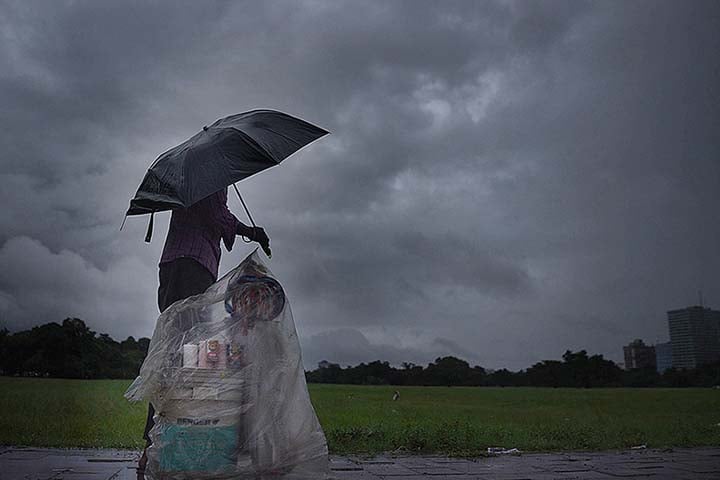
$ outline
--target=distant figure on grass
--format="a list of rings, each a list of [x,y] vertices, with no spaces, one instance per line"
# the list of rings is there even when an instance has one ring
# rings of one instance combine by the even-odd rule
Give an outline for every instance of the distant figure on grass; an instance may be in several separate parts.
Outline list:
[[[397,401],[400,397],[400,395],[399,391],[396,390],[393,395],[392,399],[393,401]]]
[[[260,244],[268,252],[270,240],[262,227],[249,227],[238,220],[227,207],[227,188],[209,196],[186,209],[173,209],[168,233],[159,265],[158,305],[161,312],[177,301],[202,293],[217,280],[219,263],[221,254],[220,245],[221,238],[228,252],[232,249],[236,235],[240,235]],[[150,403],[143,437],[147,443],[138,465],[138,475],[144,473],[147,463],[147,448],[151,443],[149,432],[153,426],[154,407]]]

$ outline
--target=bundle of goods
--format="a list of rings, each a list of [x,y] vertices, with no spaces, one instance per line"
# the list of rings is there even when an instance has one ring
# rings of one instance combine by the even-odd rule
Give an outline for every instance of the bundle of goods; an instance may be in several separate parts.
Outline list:
[[[158,318],[148,354],[141,368],[140,374],[125,394],[131,401],[148,400],[155,406],[155,424],[149,434],[153,444],[148,450],[147,479],[223,479],[266,478],[291,480],[322,479],[329,473],[326,440],[309,399],[297,336],[290,308],[281,286],[254,252],[204,293],[175,303]]]

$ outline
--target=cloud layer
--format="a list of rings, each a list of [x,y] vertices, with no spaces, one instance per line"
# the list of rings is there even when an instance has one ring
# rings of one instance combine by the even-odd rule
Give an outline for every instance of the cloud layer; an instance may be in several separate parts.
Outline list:
[[[270,264],[289,292],[308,365],[323,358],[345,364],[376,359],[419,362],[452,353],[484,366],[520,368],[542,359],[559,357],[566,348],[583,348],[619,359],[622,345],[637,336],[652,342],[668,338],[664,311],[694,303],[701,288],[709,305],[719,305],[720,229],[715,210],[720,196],[720,38],[718,2],[346,2],[295,1],[247,4],[202,3],[3,2],[0,23],[0,183],[0,261],[0,323],[14,330],[74,315],[118,337],[150,335],[156,316],[156,269],[168,216],[159,216],[152,245],[142,244],[145,221],[133,218],[118,232],[128,201],[153,158],[222,116],[262,106],[287,111],[333,132],[279,166],[242,183],[242,188],[256,219],[268,229],[276,255]],[[241,244],[223,258],[221,272],[233,267],[249,250]]]

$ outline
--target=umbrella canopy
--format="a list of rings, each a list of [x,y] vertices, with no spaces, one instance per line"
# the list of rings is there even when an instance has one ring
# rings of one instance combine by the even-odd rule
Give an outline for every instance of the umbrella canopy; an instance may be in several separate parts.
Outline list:
[[[150,167],[130,204],[127,215],[138,215],[179,208],[186,208],[231,184],[278,164],[298,150],[329,132],[305,121],[275,110],[253,110],[220,119],[188,140],[160,155]]]

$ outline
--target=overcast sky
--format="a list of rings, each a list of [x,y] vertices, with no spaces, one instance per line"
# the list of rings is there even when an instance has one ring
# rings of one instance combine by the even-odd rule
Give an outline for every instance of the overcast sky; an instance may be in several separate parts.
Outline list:
[[[518,369],[580,348],[620,361],[623,345],[638,337],[652,343],[668,340],[666,310],[697,303],[701,288],[707,305],[720,308],[720,1],[460,1],[292,1],[258,2],[0,2],[0,325],[14,331],[74,315],[118,339],[151,335],[156,318],[157,267],[170,214],[157,215],[153,243],[143,243],[147,219],[133,216],[120,233],[122,217],[147,167],[160,154],[221,117],[255,108],[274,108],[298,116],[333,132],[276,167],[239,184],[256,220],[270,234],[274,255],[269,265],[287,289],[308,367],[324,359],[348,365],[377,359],[424,364],[441,355],[455,355],[485,367]],[[252,251],[239,241],[231,253],[223,253],[221,275]],[[230,208],[246,222],[238,200],[230,195]]]

